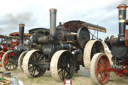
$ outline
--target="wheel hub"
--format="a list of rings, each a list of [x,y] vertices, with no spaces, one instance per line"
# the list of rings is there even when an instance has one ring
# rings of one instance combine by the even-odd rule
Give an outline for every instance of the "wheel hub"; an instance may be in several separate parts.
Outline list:
[[[101,66],[100,70],[103,72],[105,68],[102,66]]]
[[[11,63],[15,61],[12,59],[8,59],[8,62],[12,62]]]

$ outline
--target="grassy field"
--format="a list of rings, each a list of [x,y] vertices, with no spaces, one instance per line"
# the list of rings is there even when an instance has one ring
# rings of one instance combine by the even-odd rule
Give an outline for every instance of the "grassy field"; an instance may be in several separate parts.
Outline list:
[[[14,76],[18,77],[18,79],[22,81],[24,84],[25,85],[64,85],[64,82],[56,82],[51,76],[50,71],[48,71],[42,76],[38,78],[34,78],[28,77],[23,73],[18,70],[14,70],[16,71],[11,71],[12,76]],[[122,77],[116,76],[116,75],[115,73],[111,73],[111,75],[109,81],[104,85],[128,85],[128,77],[124,76]],[[94,85],[90,77],[86,76],[79,76],[76,72],[74,76],[72,79],[72,85]],[[106,54],[110,57],[111,57],[111,54]],[[1,67],[0,70],[0,71],[4,71]]]
[[[12,73],[12,76],[17,76],[19,80],[21,80],[24,84],[25,85],[64,85],[64,82],[56,82],[51,76],[49,71],[46,72],[42,77],[36,78],[27,77],[26,75],[21,72],[18,71],[20,70],[18,70],[10,72]],[[111,75],[109,81],[104,85],[128,85],[128,77],[125,76],[123,77],[116,76],[115,73],[111,73]],[[94,84],[93,83],[90,77],[86,77],[80,76],[77,74],[76,73],[72,79],[72,85],[96,85]]]

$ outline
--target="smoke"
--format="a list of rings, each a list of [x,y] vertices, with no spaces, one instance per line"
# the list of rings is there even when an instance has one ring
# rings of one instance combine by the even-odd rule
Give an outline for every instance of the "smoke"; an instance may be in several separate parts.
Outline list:
[[[16,14],[12,13],[9,13],[5,15],[4,14],[1,18],[0,16],[1,20],[0,18],[0,29],[1,33],[0,34],[7,34],[7,35],[13,32],[18,32],[19,30],[19,29],[18,25],[21,24],[25,24],[27,27],[27,24],[34,24],[33,17],[32,13],[30,12],[26,12],[24,13],[14,13]]]
[[[11,20],[11,24],[21,23],[25,23],[29,21],[31,18],[31,14],[29,13],[25,13],[23,14],[18,14],[14,15],[12,14],[8,14],[6,15],[7,19],[9,19],[10,22]]]
[[[12,30],[17,29],[18,24],[25,24],[29,22],[29,20],[30,22],[32,17],[31,13],[23,13],[17,14],[13,14],[9,13],[11,14],[6,14],[4,17],[4,22],[6,23],[4,23],[6,27],[10,30],[12,29],[14,29]]]

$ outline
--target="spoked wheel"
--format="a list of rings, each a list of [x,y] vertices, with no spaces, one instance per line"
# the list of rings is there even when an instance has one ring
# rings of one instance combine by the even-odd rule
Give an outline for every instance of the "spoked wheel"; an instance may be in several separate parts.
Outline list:
[[[52,57],[50,64],[50,71],[53,78],[57,81],[64,81],[66,79],[71,79],[73,76],[75,70],[75,66],[74,59],[71,53],[65,50],[62,50],[58,51],[55,53],[54,54]]]
[[[0,52],[0,67],[2,67],[2,57],[4,53],[5,52]]]
[[[94,83],[97,84],[97,85],[106,83],[108,81],[110,74],[110,72],[109,71],[105,71],[106,68],[110,68],[110,63],[108,58],[105,54],[99,53],[98,53],[94,55],[91,62],[90,73],[91,78]]]
[[[41,67],[40,61],[41,62],[44,58],[44,57],[40,51],[36,50],[30,50],[32,51],[28,51],[24,57],[23,60],[22,64],[23,62],[22,69],[23,67],[23,72],[28,76],[35,77],[39,77],[43,75],[45,73],[46,69],[46,68]]]
[[[89,41],[88,41],[86,45],[85,45],[83,59],[85,68],[89,69],[90,68],[90,64],[91,60],[94,55],[94,54],[99,53],[104,53],[104,47],[101,41],[97,40],[91,40]]]
[[[12,50],[5,52],[2,58],[2,65],[4,69],[9,71],[17,69],[18,65],[18,63],[14,56],[14,54]]]
[[[21,69],[19,70],[23,72],[22,63],[23,65],[23,59],[25,55],[27,52],[28,51],[25,51],[21,53],[18,59],[18,68]]]

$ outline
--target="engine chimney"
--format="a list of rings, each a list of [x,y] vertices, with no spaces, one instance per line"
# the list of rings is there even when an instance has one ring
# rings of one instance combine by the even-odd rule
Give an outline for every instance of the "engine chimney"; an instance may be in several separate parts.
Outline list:
[[[26,25],[22,24],[19,24],[19,35],[20,41],[19,39],[20,45],[23,45],[23,41],[24,33],[24,26]]]
[[[56,30],[56,11],[58,10],[54,9],[50,9],[49,12],[50,10],[50,35],[55,36]]]
[[[122,4],[117,7],[119,10],[119,35],[118,35],[119,37],[119,41],[124,41],[125,40],[125,36],[126,22],[126,11],[127,5],[126,4]]]

